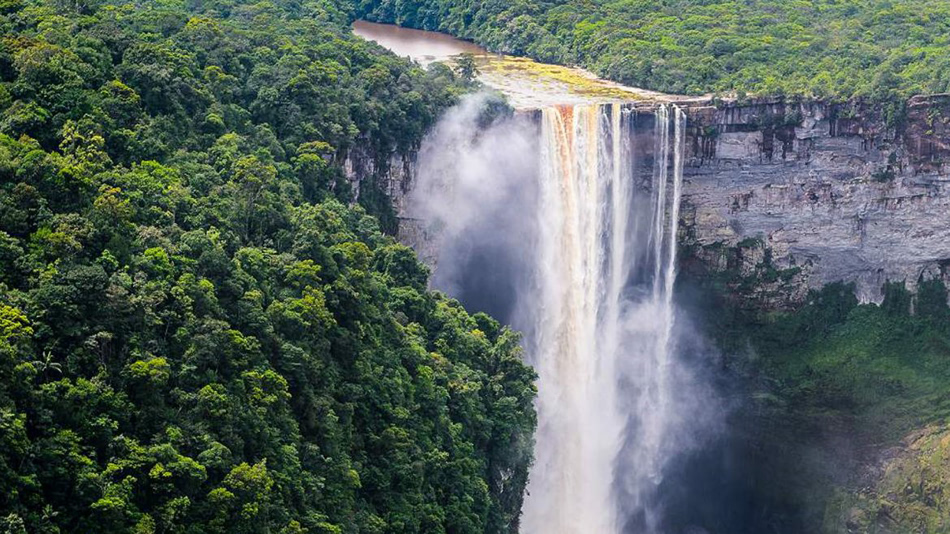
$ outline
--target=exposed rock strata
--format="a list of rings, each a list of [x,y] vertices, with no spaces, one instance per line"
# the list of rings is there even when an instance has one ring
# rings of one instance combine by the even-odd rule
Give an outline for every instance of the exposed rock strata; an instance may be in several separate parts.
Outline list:
[[[684,200],[683,264],[690,270],[725,275],[749,304],[781,308],[801,302],[810,290],[835,281],[854,282],[860,300],[880,302],[885,281],[905,282],[912,290],[920,278],[948,277],[946,265],[950,263],[950,95],[916,97],[907,103],[906,112],[890,113],[868,106],[814,102],[788,103],[781,100],[699,104],[689,101]],[[359,179],[372,176],[392,198],[398,214],[405,214],[406,194],[412,186],[414,156],[379,157],[357,147],[346,158],[346,175],[358,186]],[[420,222],[402,218],[399,238],[416,247],[429,262],[435,257],[431,236]],[[652,114],[650,106],[632,105],[642,117],[637,122],[637,143],[645,167],[651,166]]]
[[[821,103],[788,104],[778,101],[690,109],[691,133],[688,142],[685,195],[689,232],[686,241],[702,264],[718,271],[731,268],[751,274],[750,261],[765,264],[779,276],[760,284],[759,291],[777,290],[770,296],[795,303],[805,296],[805,290],[836,281],[855,282],[859,299],[879,302],[884,281],[904,281],[912,289],[921,277],[943,276],[945,262],[950,258],[950,102],[946,96],[919,97],[908,102],[906,116],[886,120],[880,110],[851,105],[832,105]]]

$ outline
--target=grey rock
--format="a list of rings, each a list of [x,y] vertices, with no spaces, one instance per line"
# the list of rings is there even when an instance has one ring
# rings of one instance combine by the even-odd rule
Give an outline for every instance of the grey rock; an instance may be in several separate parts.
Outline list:
[[[950,279],[945,265],[950,264],[950,95],[911,98],[901,123],[888,124],[879,109],[855,104],[788,103],[778,100],[712,105],[689,102],[684,182],[682,243],[691,256],[680,260],[698,264],[711,273],[735,268],[741,276],[752,276],[767,260],[775,270],[795,270],[794,276],[778,281],[760,281],[750,297],[766,307],[794,306],[804,300],[809,291],[837,281],[853,282],[861,302],[881,302],[884,282],[903,282],[912,291],[920,279]],[[346,174],[358,192],[360,181],[371,177],[384,186],[401,218],[398,238],[416,249],[429,265],[437,257],[436,240],[423,223],[407,216],[406,200],[413,183],[415,153],[379,155],[358,147],[351,150],[345,161]],[[630,105],[644,115],[643,125],[652,124],[650,106]],[[743,247],[752,238],[762,246]],[[647,125],[639,135],[653,137]],[[646,139],[637,144],[649,147],[653,143]]]

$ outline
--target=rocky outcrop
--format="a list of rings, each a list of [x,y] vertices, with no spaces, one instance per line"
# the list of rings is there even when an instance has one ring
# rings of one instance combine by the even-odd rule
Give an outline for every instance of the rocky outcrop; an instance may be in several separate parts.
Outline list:
[[[368,142],[357,144],[348,150],[344,156],[342,165],[344,174],[350,185],[354,195],[352,201],[357,202],[365,180],[373,180],[380,190],[392,200],[394,209],[399,213],[415,172],[415,152],[411,151],[407,154],[398,151],[382,154],[371,148]]]
[[[435,264],[438,252],[435,237],[425,223],[408,215],[409,193],[414,183],[418,154],[418,150],[411,150],[405,153],[397,151],[381,154],[369,148],[369,144],[358,144],[347,151],[342,164],[344,174],[353,192],[352,203],[360,202],[359,194],[368,180],[372,181],[376,188],[387,197],[396,216],[397,226],[394,230],[399,241],[414,248],[422,261],[431,267]]]
[[[715,273],[728,273],[735,285],[745,283],[745,298],[770,306],[794,305],[807,295],[807,290],[835,281],[854,282],[861,301],[880,301],[885,281],[903,281],[912,289],[920,278],[944,277],[950,251],[950,97],[941,95],[911,99],[904,114],[856,104],[788,103],[778,100],[690,107],[684,192],[688,264]]]
[[[854,282],[859,300],[880,303],[885,282],[904,282],[912,291],[919,280],[937,277],[950,281],[950,94],[917,97],[891,110],[866,105],[813,102],[786,102],[780,99],[739,102],[683,102],[688,112],[684,190],[681,263],[686,271],[697,275],[722,277],[736,296],[750,305],[771,308],[793,307],[805,300],[809,291],[834,281]],[[399,239],[415,247],[430,264],[437,255],[425,225],[404,215],[415,171],[415,153],[381,155],[357,146],[349,151],[343,166],[355,192],[360,190],[361,181],[371,177],[391,200],[399,219]],[[635,103],[638,115],[636,142],[644,168],[653,165],[653,106]]]

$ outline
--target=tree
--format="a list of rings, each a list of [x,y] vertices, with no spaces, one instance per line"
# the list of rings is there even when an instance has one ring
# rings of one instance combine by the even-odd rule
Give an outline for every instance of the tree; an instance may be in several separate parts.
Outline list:
[[[39,0],[28,9],[0,5],[0,21],[9,33],[0,53],[0,370],[0,531],[50,533],[71,531],[131,533],[212,532],[384,532],[398,521],[409,529],[487,531],[489,502],[506,509],[508,497],[490,490],[488,459],[501,453],[486,441],[450,428],[489,417],[487,404],[454,401],[444,384],[464,381],[472,392],[487,387],[490,356],[491,341],[467,337],[474,326],[459,306],[425,290],[427,271],[409,250],[382,233],[377,215],[393,212],[379,186],[366,179],[363,200],[370,209],[352,205],[342,164],[348,149],[359,143],[381,155],[417,146],[428,127],[462,89],[449,71],[422,71],[350,35],[343,3],[151,2],[148,8]],[[443,450],[465,462],[450,495],[439,488],[449,470]],[[475,346],[431,361],[430,347],[449,352],[442,338]],[[513,370],[498,379],[531,397],[524,375]],[[390,435],[399,453],[391,458],[376,453]],[[427,391],[423,415],[414,389]]]
[[[473,84],[479,72],[477,66],[474,55],[470,53],[462,53],[455,57],[455,73],[464,84],[469,85]]]

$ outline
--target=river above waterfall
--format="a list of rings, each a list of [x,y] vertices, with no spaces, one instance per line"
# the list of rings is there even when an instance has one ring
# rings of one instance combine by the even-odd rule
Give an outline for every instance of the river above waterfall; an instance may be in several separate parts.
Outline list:
[[[599,78],[591,72],[580,68],[542,63],[527,58],[493,53],[475,44],[442,33],[405,28],[394,25],[357,21],[353,25],[353,33],[389,49],[399,56],[408,57],[424,66],[437,61],[450,62],[454,56],[464,53],[473,53],[479,70],[478,81],[506,95],[511,105],[517,109],[536,109],[558,105],[600,103],[620,101],[681,102],[688,98],[626,86]]]
[[[382,24],[358,20],[353,23],[353,30],[355,34],[389,49],[399,56],[408,57],[424,66],[436,61],[446,61],[457,55],[464,53],[470,53],[478,57],[488,56],[489,52],[483,48],[473,43],[459,39],[443,33],[406,28],[389,24]]]

